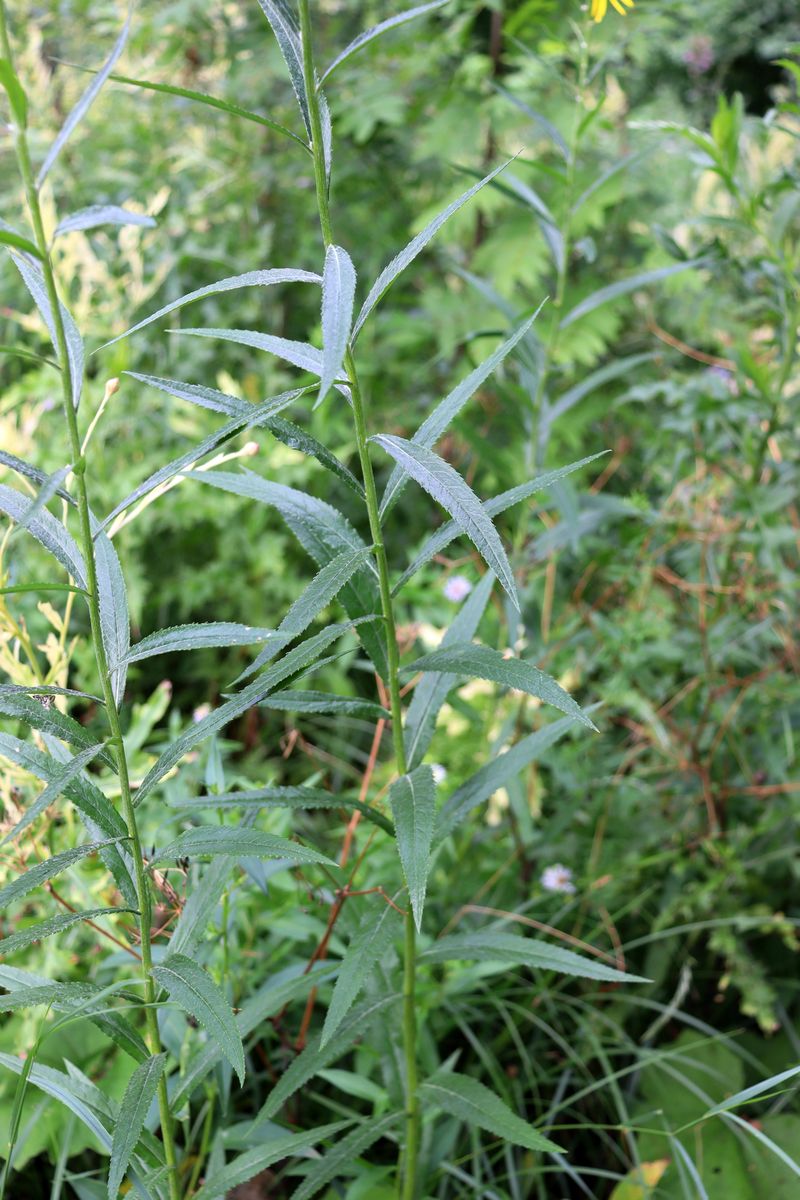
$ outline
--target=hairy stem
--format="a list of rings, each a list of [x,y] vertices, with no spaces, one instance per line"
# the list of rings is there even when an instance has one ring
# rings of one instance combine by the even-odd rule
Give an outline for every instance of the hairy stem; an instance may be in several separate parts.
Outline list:
[[[378,571],[382,614],[386,632],[388,667],[386,683],[389,692],[396,771],[400,776],[407,771],[402,718],[403,714],[399,680],[399,654],[388,564],[382,533],[377,492],[368,446],[368,434],[364,403],[352,349],[347,349],[344,364],[351,390],[356,441],[365,491],[367,511]],[[406,1138],[401,1170],[398,1180],[399,1194],[402,1200],[415,1200],[420,1118],[417,1095],[416,958],[416,930],[410,908],[405,918],[403,1000],[403,1040],[405,1064],[406,1110]],[[322,125],[314,63],[309,0],[299,0],[305,89],[308,105],[320,226],[325,246],[334,244],[328,196],[328,184],[323,146]]]
[[[79,522],[79,542],[85,562],[91,635],[115,757],[120,787],[123,814],[131,844],[138,908],[147,1036],[151,1053],[160,1054],[161,1044],[155,1004],[156,992],[151,972],[151,894],[144,866],[119,715],[114,696],[102,633],[97,577],[86,476],[86,460],[82,452],[64,324],[25,129],[15,127],[15,150],[50,307],[62,385],[62,396],[70,446]],[[180,1200],[177,1164],[166,1085],[162,1076],[158,1094],[165,1158],[169,1171],[170,1199]],[[0,53],[13,66],[13,56],[8,31],[5,0],[0,0]]]

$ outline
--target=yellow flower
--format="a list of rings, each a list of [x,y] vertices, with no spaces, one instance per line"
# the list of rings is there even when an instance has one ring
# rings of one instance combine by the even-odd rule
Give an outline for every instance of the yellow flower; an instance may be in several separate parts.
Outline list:
[[[608,6],[608,0],[591,0],[591,15],[595,22],[601,22],[606,14]],[[633,0],[611,0],[611,4],[615,8],[617,12],[624,16],[626,7],[630,8],[634,6]]]

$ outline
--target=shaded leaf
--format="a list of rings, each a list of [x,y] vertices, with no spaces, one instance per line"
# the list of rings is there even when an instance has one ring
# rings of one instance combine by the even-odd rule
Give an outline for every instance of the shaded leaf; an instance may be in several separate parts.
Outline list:
[[[0,449],[0,465],[5,466],[35,483],[41,488],[47,486],[52,476],[48,476],[44,471],[8,452]],[[59,487],[56,494],[72,506],[77,506],[74,498],[64,489]]]
[[[103,226],[138,226],[151,228],[156,226],[156,222],[152,217],[115,205],[93,205],[78,210],[61,220],[56,228],[54,236],[76,231],[87,231]]]
[[[32,696],[18,693],[0,693],[0,715],[23,722],[32,728],[48,733],[82,749],[91,748],[105,760],[108,765],[113,765],[114,759],[103,748],[97,749],[94,735],[72,717],[62,713],[56,707],[46,707]]]
[[[370,974],[384,958],[400,929],[400,915],[381,899],[382,909],[376,920],[374,912],[366,911],[356,934],[348,947],[342,962],[326,1015],[319,1047],[324,1048],[339,1028],[364,986]]]
[[[175,397],[186,400],[208,410],[222,413],[230,417],[247,417],[254,406],[249,402],[208,387],[126,370],[123,374]],[[298,390],[295,395],[303,394]]]
[[[257,0],[272,29],[285,62],[307,132],[311,137],[311,124],[306,93],[300,32],[296,19],[286,0]]]
[[[430,1103],[460,1120],[496,1135],[505,1144],[512,1143],[536,1152],[562,1153],[561,1149],[516,1114],[498,1097],[484,1085],[471,1077],[453,1072],[440,1071],[423,1083],[419,1089],[420,1099],[425,1103]]]
[[[345,483],[348,488],[361,498],[364,499],[364,490],[362,485],[351,471],[329,450],[319,441],[293,422],[280,418],[274,418],[266,423],[267,427],[278,440],[289,447],[314,458]]]
[[[19,529],[28,528],[55,495],[64,490],[60,487],[72,470],[71,465],[67,465],[55,472],[47,478],[17,524]]]
[[[87,585],[84,560],[74,540],[62,524],[47,511],[43,510],[40,514],[29,521],[28,530],[37,541],[55,557],[84,590]],[[21,520],[25,515],[29,505],[27,497],[6,485],[0,484],[0,510],[15,521]]]
[[[6,957],[35,943],[57,934],[74,925],[84,921],[93,920],[100,916],[128,912],[133,910],[122,908],[106,907],[75,913],[66,913],[57,915],[20,930],[0,940],[0,957]]]
[[[389,29],[399,26],[417,17],[442,7],[449,0],[431,0],[433,1],[407,10],[385,20],[359,34],[332,62],[325,70],[320,80],[321,84],[345,61],[365,45],[376,38]]]
[[[197,963],[184,955],[173,954],[163,964],[152,967],[152,974],[156,981],[183,1010],[196,1019],[218,1046],[243,1085],[245,1071],[244,1052],[242,1042],[232,1011],[223,994],[205,970]]]
[[[394,1113],[377,1120],[369,1120],[338,1141],[333,1148],[311,1167],[304,1180],[293,1194],[292,1200],[308,1200],[339,1175],[343,1170],[347,1171],[359,1156],[401,1120],[401,1113]]]
[[[29,894],[45,882],[56,876],[81,859],[93,854],[102,848],[114,843],[108,841],[84,844],[55,855],[24,871],[0,890],[0,907],[4,908],[9,904]]]
[[[261,702],[261,707],[296,713],[306,713],[349,716],[376,720],[383,719],[390,719],[391,713],[378,703],[360,698],[343,696],[315,691],[304,691],[292,689],[274,693]]]
[[[128,1083],[120,1105],[119,1116],[114,1128],[108,1182],[108,1200],[117,1200],[119,1190],[144,1127],[150,1106],[154,1098],[166,1064],[166,1054],[158,1054],[144,1062],[135,1070]]]
[[[188,800],[173,802],[169,805],[184,811],[234,808],[253,809],[255,813],[262,809],[277,808],[310,809],[355,809],[393,836],[394,831],[391,822],[373,807],[354,798],[333,793],[320,788],[301,786],[285,786],[206,795]]]
[[[605,982],[641,983],[647,981],[639,977],[613,968],[596,959],[588,957],[538,939],[492,930],[481,930],[462,934],[454,934],[438,939],[420,955],[420,961],[443,962],[459,960],[500,962]]]
[[[261,1144],[232,1159],[217,1173],[209,1172],[201,1189],[196,1195],[195,1200],[215,1200],[237,1186],[246,1182],[275,1163],[279,1162],[334,1136],[347,1126],[348,1122],[340,1121],[299,1133],[294,1133],[270,1130]]]
[[[85,768],[104,748],[102,742],[88,747],[72,758],[58,771],[58,763],[53,763],[53,772],[46,787],[4,838],[3,845],[23,831],[62,794],[69,794],[69,787],[73,780],[79,777]],[[6,753],[6,747],[0,740],[0,753]]]
[[[388,795],[394,820],[398,850],[409,893],[416,927],[420,931],[430,862],[430,851],[435,823],[436,787],[431,767],[423,764],[393,782]]]
[[[288,839],[259,831],[220,826],[201,826],[189,830],[181,834],[164,848],[157,849],[150,860],[152,865],[163,865],[185,857],[209,856],[248,857],[285,860],[301,864],[323,864],[336,869],[337,864],[327,857]]]
[[[76,1094],[76,1087],[70,1076],[53,1068],[36,1063],[31,1067],[30,1062],[8,1054],[0,1053],[0,1064],[17,1075],[27,1072],[29,1082],[64,1105],[71,1112],[96,1136],[103,1147],[110,1152],[112,1143],[112,1138],[107,1129],[90,1106]]]
[[[604,304],[620,296],[690,269],[694,269],[707,265],[708,259],[695,259],[636,274],[599,289],[583,300],[562,319],[560,328],[566,328],[574,322]]]
[[[327,246],[322,286],[322,328],[323,342],[322,365],[318,403],[323,402],[334,382],[342,373],[344,358],[351,330],[356,280],[355,268],[347,252],[339,246]]]

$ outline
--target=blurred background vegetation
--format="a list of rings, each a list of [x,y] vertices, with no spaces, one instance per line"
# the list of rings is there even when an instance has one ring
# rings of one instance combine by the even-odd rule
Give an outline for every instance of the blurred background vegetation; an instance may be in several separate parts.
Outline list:
[[[338,234],[364,281],[470,181],[512,154],[520,157],[450,223],[365,330],[360,358],[374,426],[409,436],[439,399],[547,297],[532,331],[460,416],[443,450],[483,498],[528,480],[536,471],[608,449],[607,457],[499,518],[525,600],[519,624],[498,599],[482,636],[529,655],[596,711],[600,737],[566,737],[495,795],[438,863],[430,891],[431,929],[444,927],[467,904],[523,915],[599,947],[654,982],[588,1003],[575,983],[540,986],[489,965],[455,965],[424,997],[442,1056],[455,1049],[518,1106],[548,1111],[572,1165],[548,1172],[456,1133],[441,1148],[443,1196],[610,1197],[633,1167],[670,1161],[630,1198],[690,1196],[673,1132],[713,1101],[800,1058],[798,807],[798,383],[796,369],[800,211],[799,11],[794,0],[640,0],[624,21],[613,12],[597,27],[566,0],[454,0],[440,12],[375,42],[340,70],[330,96],[338,146],[333,189]],[[110,82],[44,193],[46,205],[62,214],[92,203],[125,204],[155,217],[156,227],[75,232],[58,240],[55,257],[72,311],[92,350],[170,300],[225,276],[270,265],[320,269],[311,160],[265,127],[166,93]],[[152,471],[211,433],[219,420],[121,374],[126,370],[188,380],[256,401],[291,385],[297,373],[242,346],[179,336],[180,325],[251,328],[317,341],[319,316],[310,290],[269,288],[214,296],[92,357],[86,405],[97,407],[108,378],[121,377],[93,439],[93,506],[104,513]],[[235,620],[274,628],[309,576],[309,564],[276,513],[186,481],[117,529],[136,635],[191,620]],[[207,92],[294,127],[294,103],[277,50],[256,4],[166,0],[141,5],[120,70],[128,77]],[[357,784],[371,754],[371,724],[257,709],[170,783],[174,799],[204,781]],[[41,153],[118,33],[119,9],[103,0],[11,5]],[[299,895],[293,880],[254,867],[233,908],[240,967],[236,995],[312,952],[326,925],[323,898]],[[164,735],[220,696],[249,658],[235,649],[148,659],[132,668],[125,702],[142,771]],[[95,690],[84,612],[11,595],[0,598],[0,665],[12,680],[25,668],[20,631],[60,683]],[[50,472],[65,462],[55,374],[46,362],[0,355],[0,446]],[[715,1123],[683,1137],[712,1200],[797,1196],[798,1176],[739,1130]],[[467,778],[496,739],[544,719],[533,705],[471,685],[451,699],[431,750],[452,786]],[[93,1144],[55,1103],[39,1097],[27,1115],[14,1196],[45,1197],[65,1137],[73,1172],[92,1171]],[[444,588],[455,575],[477,583],[479,562],[457,541],[401,591],[402,637],[431,646],[459,610]],[[367,1044],[345,1065],[361,1077],[318,1079],[302,1104],[327,1113],[385,1105],[386,1085]],[[1,266],[0,344],[49,353],[46,334],[11,266]],[[324,60],[388,11],[384,3],[322,0],[316,29]],[[387,533],[393,563],[402,568],[441,518],[423,492],[410,488]],[[326,497],[312,460],[260,433],[248,468]],[[129,1067],[83,1034],[58,1052],[118,1093]],[[799,1109],[790,1092],[758,1109],[759,1127],[789,1152],[800,1147]],[[312,416],[314,433],[348,462],[355,449],[346,405],[331,400]],[[28,955],[29,970],[79,980],[97,967],[60,941]],[[47,561],[20,534],[3,542],[3,581],[45,578]],[[350,657],[327,667],[318,685],[352,696],[373,694],[367,665]],[[15,224],[22,200],[0,111],[0,217]],[[0,788],[9,819],[37,791],[29,776],[8,764]],[[34,1018],[16,1015],[0,1026],[0,1050],[33,1041]],[[391,1194],[379,1170],[334,1195],[379,1200]],[[269,1026],[265,1053],[288,1056],[303,1006],[285,1031]],[[575,892],[547,890],[541,874],[555,863],[568,867]],[[0,1093],[0,1146],[8,1133],[12,1088]],[[70,844],[68,811],[43,844]],[[174,817],[148,813],[148,845]],[[334,501],[358,523],[355,500],[340,487]],[[94,1198],[91,1175],[69,1184],[81,1198]],[[363,886],[381,882],[379,853]]]

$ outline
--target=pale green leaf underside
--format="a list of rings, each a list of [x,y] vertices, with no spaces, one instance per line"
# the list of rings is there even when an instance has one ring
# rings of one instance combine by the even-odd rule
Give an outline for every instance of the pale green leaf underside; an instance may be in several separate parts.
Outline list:
[[[441,1071],[420,1085],[419,1095],[422,1100],[467,1123],[494,1134],[505,1143],[510,1142],[536,1152],[562,1153],[560,1148],[512,1111],[503,1101],[479,1081],[465,1075]]]
[[[282,637],[273,630],[231,622],[208,622],[182,625],[164,629],[143,638],[133,646],[125,656],[125,660],[130,663],[161,654],[189,651],[197,649],[248,645],[272,641],[278,643],[276,652],[288,642],[288,637]]]
[[[117,1200],[119,1190],[144,1127],[150,1106],[155,1095],[166,1064],[166,1054],[157,1054],[137,1067],[130,1079],[120,1105],[119,1117],[114,1128],[108,1183],[108,1200]]]
[[[326,251],[322,288],[322,310],[321,317],[323,341],[322,366],[318,403],[322,403],[336,379],[340,376],[351,330],[356,281],[356,273],[350,257],[342,247],[329,246]]]

